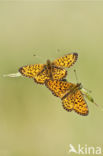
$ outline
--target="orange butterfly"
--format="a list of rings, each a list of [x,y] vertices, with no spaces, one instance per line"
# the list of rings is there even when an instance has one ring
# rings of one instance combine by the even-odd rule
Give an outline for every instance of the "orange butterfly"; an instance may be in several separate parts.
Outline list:
[[[68,54],[53,61],[54,62],[50,62],[50,59],[49,61],[48,59],[46,64],[37,64],[24,66],[19,69],[19,72],[24,76],[31,78],[33,78],[35,81],[36,82],[40,84],[44,84],[45,82],[45,80],[50,80],[48,79],[55,80],[59,80],[64,78],[65,76],[66,78],[67,72],[64,68],[71,67],[76,61],[78,57],[78,54],[76,53],[71,53],[69,54]]]
[[[81,83],[77,83],[77,84],[70,83],[66,81],[60,80],[46,80],[46,81],[45,85],[51,90],[54,95],[61,98],[64,109],[68,110],[66,111],[71,111],[73,110],[79,114],[84,116],[88,115],[89,111],[88,112],[88,107],[85,100],[84,99],[82,91],[81,92],[82,87]]]

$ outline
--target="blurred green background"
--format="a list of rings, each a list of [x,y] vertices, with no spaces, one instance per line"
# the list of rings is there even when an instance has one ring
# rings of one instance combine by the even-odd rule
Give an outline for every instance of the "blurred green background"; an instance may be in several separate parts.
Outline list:
[[[103,123],[102,125],[103,113],[101,107],[103,107],[102,97],[103,87],[103,2],[53,2],[8,2],[0,2],[0,156],[68,156],[69,144],[72,144],[77,150],[78,144],[90,146],[99,146],[103,148]],[[73,69],[77,70],[78,78],[85,88],[92,90],[92,95],[97,103],[100,105],[100,108],[96,107],[93,103],[87,102],[89,109],[89,115],[85,117],[79,115],[74,112],[69,113],[62,108],[61,100],[52,95],[50,91],[45,86],[36,84],[32,79],[23,77],[15,78],[3,77],[2,74],[16,73],[20,67],[28,64],[45,63],[47,59],[53,60],[70,52],[77,52],[79,56],[78,60],[74,66],[68,70],[67,80],[76,84],[76,81]],[[34,53],[39,57],[33,57]]]

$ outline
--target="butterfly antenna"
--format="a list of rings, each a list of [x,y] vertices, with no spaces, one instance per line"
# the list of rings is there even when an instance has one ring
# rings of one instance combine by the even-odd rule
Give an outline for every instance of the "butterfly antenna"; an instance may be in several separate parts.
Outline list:
[[[94,103],[98,108],[99,105],[98,104],[94,102]]]
[[[41,59],[46,59],[44,57],[34,54],[32,55],[35,57]]]
[[[103,106],[100,105],[94,102],[93,103],[100,109],[98,110],[103,111]]]
[[[57,47],[56,53],[59,53],[64,52],[62,53],[70,51],[69,49],[65,48],[62,49],[58,48]]]
[[[75,76],[77,83],[79,82],[78,79],[76,71],[76,69],[74,69]]]

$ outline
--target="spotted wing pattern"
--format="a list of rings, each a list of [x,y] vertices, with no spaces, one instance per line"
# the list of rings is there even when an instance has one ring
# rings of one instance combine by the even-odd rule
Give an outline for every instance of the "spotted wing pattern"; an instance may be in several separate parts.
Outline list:
[[[67,90],[71,90],[69,89],[74,85],[71,83],[69,83],[65,81],[53,80],[47,80],[45,83],[45,84],[47,87],[48,88],[49,88],[54,95],[61,98],[66,94]]]
[[[76,61],[78,57],[78,54],[76,53],[72,53],[68,54],[53,61],[52,64],[59,67],[63,67],[67,68],[68,66],[68,68],[73,65]]]
[[[81,115],[88,115],[89,111],[88,112],[88,107],[85,100],[84,99],[82,92],[79,90],[77,90],[75,94],[75,101],[74,108],[75,112],[76,112]]]
[[[53,67],[52,70],[47,69],[49,68],[44,68],[44,65],[42,64],[36,64],[34,65],[30,65],[21,67],[19,70],[20,73],[24,76],[31,78],[33,78],[35,81],[36,82],[40,84],[44,84],[45,82],[45,80],[51,79],[50,74],[53,76],[53,79],[63,79],[65,76],[66,78],[67,72],[65,69],[62,69],[57,67]]]
[[[72,111],[73,110],[74,102],[74,95],[70,95],[72,96],[68,96],[66,97],[62,100],[63,108],[68,111]]]
[[[62,102],[64,109],[66,109],[68,111],[72,111],[73,110],[79,114],[84,116],[88,115],[88,111],[89,113],[88,108],[88,107],[84,99],[82,92],[79,90],[77,90],[77,91],[72,94],[73,93],[70,94],[62,100]]]
[[[37,74],[41,72],[43,70],[44,66],[43,64],[33,64],[35,65],[30,65],[24,66],[19,69],[19,72],[24,76],[31,78],[35,78],[36,75],[37,77]]]
[[[66,78],[67,72],[67,71],[61,67],[69,67],[76,61],[78,54],[76,53],[72,53],[58,59],[56,59],[52,64],[50,61],[46,61],[49,62],[45,65],[46,64],[37,64],[24,66],[19,69],[19,72],[24,76],[31,78],[33,78],[35,81],[36,82],[40,84],[44,84],[46,82],[44,81],[49,79],[56,80],[60,80],[64,78],[65,76]]]
[[[46,80],[50,79],[49,73],[48,73],[46,69],[42,72],[40,72],[36,77],[35,75],[34,81],[40,84],[44,84]]]
[[[59,68],[55,67],[54,68],[53,66],[52,71],[53,80],[59,80],[65,78],[67,74],[67,71],[64,69]]]
[[[40,84],[44,84],[46,80],[53,79],[53,80],[64,79],[62,78],[66,77],[67,73],[65,69],[61,69],[59,68],[53,67],[52,71],[48,69],[45,69],[36,76],[34,78],[35,82],[39,83]]]

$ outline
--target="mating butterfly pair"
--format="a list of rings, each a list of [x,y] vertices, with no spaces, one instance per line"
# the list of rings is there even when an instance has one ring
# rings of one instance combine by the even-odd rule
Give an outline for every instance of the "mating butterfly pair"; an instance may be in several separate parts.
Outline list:
[[[47,60],[47,64],[37,64],[24,66],[19,69],[19,72],[24,76],[31,78],[33,78],[35,81],[36,82],[40,84],[45,84],[51,91],[54,95],[60,98],[61,98],[64,109],[68,110],[66,111],[71,111],[73,110],[79,114],[82,115],[88,115],[88,107],[84,99],[84,97],[81,91],[82,87],[81,84],[74,84],[63,80],[66,76],[67,75],[67,71],[63,68],[68,68],[72,66],[76,61],[78,57],[78,54],[76,53],[71,53],[69,54],[64,56],[57,59],[52,62],[49,61],[51,60]]]

